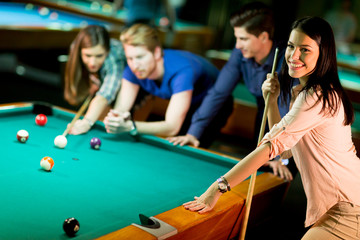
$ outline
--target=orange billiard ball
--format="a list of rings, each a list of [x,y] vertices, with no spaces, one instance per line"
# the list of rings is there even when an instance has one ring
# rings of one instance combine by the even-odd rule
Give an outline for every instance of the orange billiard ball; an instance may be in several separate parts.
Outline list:
[[[40,164],[41,168],[47,171],[49,171],[53,168],[54,164],[54,160],[50,157],[46,156],[47,157],[42,158],[40,162]]]

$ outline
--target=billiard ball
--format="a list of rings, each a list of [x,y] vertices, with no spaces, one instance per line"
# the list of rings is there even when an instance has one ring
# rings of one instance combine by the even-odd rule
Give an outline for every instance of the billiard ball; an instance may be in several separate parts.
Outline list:
[[[103,4],[102,9],[103,12],[111,13],[113,10],[112,6],[109,4]]]
[[[72,217],[65,219],[65,220],[63,224],[63,228],[65,232],[68,236],[73,236],[79,231],[80,227],[79,221],[76,219]]]
[[[58,18],[58,13],[56,12],[52,12],[49,17],[51,20],[57,20]]]
[[[91,149],[92,148],[98,150],[100,148],[101,144],[101,140],[99,138],[95,137],[93,137],[90,142]]]
[[[29,134],[26,130],[19,130],[17,133],[17,139],[19,142],[24,143],[28,140]]]
[[[93,0],[90,6],[91,11],[92,10],[96,10],[95,11],[100,9],[101,7],[100,3],[95,1],[95,3]]]
[[[66,144],[67,146],[67,141],[66,137],[62,135],[58,135],[54,140],[54,145],[59,148],[65,148]]]
[[[25,10],[29,11],[33,9],[34,7],[34,5],[29,3],[30,4],[26,4],[25,6]]]
[[[42,158],[40,162],[40,164],[41,168],[47,171],[49,171],[53,168],[54,164],[54,160],[50,157],[46,156],[47,157]]]
[[[42,114],[38,114],[35,119],[35,123],[40,126],[44,126],[47,122],[47,118],[46,115]]]
[[[50,10],[46,7],[39,7],[38,12],[41,16],[45,16],[49,14]]]
[[[160,26],[165,27],[169,25],[169,23],[170,23],[168,18],[166,17],[161,17],[159,22]]]

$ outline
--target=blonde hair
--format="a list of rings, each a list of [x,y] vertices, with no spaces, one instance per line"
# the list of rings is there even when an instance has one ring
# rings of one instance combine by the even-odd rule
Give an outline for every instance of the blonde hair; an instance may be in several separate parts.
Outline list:
[[[89,79],[89,73],[82,63],[81,56],[81,49],[93,47],[99,44],[103,46],[106,51],[110,51],[110,40],[109,35],[107,31],[104,27],[95,25],[90,25],[80,31],[72,43],[70,47],[69,58],[66,65],[65,70],[65,76],[64,97],[66,101],[73,105],[77,105],[81,103],[89,93],[90,86]]]
[[[121,33],[120,37],[120,41],[124,44],[126,44],[134,46],[145,46],[149,51],[154,52],[155,48],[157,47],[161,47],[161,45],[158,34],[157,30],[145,24],[135,24],[130,27],[126,29]]]

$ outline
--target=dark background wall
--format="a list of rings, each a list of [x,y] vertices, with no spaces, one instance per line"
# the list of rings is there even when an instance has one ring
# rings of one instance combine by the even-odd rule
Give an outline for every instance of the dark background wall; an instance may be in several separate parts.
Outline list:
[[[242,6],[253,1],[254,0],[226,0],[222,1],[216,0],[201,0],[193,1],[187,0],[180,12],[179,17],[183,19],[199,22],[212,27],[218,32],[214,42],[214,49],[225,49],[232,48],[235,42],[233,36],[233,31],[229,23],[229,18],[231,14]],[[316,16],[323,17],[327,11],[339,7],[341,0],[290,0],[259,0],[272,8],[274,12],[277,29],[277,36],[286,39],[288,36],[291,23],[298,18],[305,16]],[[359,27],[360,25],[360,0],[352,0],[352,11],[357,17]],[[356,36],[356,41],[360,43],[360,26],[358,29]]]

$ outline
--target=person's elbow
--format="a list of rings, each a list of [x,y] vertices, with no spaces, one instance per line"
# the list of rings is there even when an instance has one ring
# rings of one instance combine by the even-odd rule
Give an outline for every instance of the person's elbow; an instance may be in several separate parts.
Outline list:
[[[180,127],[172,127],[171,129],[170,127],[167,133],[167,134],[166,138],[167,137],[177,136],[178,135],[180,131]]]
[[[93,99],[97,101],[98,104],[104,104],[108,105],[111,104],[112,100],[113,101],[111,96],[108,96],[104,94],[99,93],[95,95]]]
[[[165,137],[169,137],[176,136],[178,135],[181,129],[182,124],[176,123],[166,123],[167,127],[167,131],[166,132]]]

